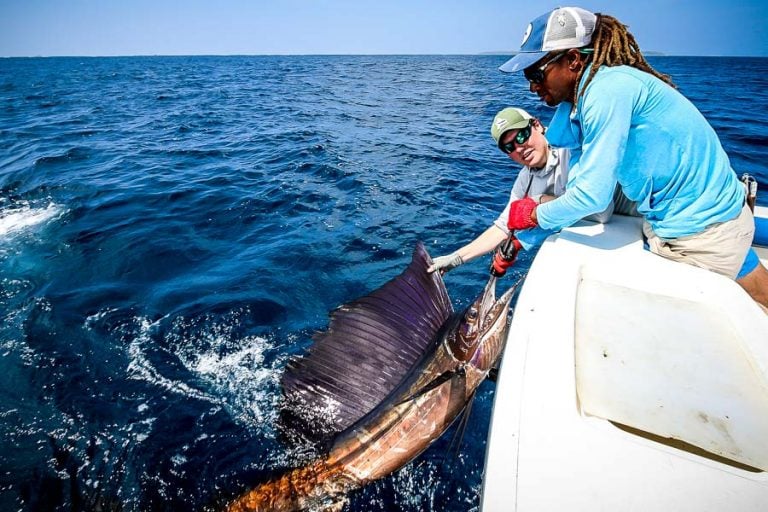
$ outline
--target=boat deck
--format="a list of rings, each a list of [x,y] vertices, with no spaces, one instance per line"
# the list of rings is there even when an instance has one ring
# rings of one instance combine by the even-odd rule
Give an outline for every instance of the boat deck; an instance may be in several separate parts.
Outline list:
[[[642,248],[641,219],[616,215],[608,225],[582,223],[546,240],[535,260],[519,296],[498,378],[488,446],[482,502],[482,511],[617,510],[763,511],[768,500],[768,332],[768,317],[735,282],[710,272],[660,258]]]

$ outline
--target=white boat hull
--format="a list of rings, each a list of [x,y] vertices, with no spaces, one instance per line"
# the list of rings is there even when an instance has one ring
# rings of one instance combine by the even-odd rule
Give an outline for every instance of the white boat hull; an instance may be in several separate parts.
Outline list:
[[[687,511],[768,511],[768,317],[735,282],[719,275],[658,257],[643,249],[639,218],[616,216],[606,225],[583,223],[547,240],[538,253],[519,296],[499,374],[488,444],[482,501],[482,511]]]

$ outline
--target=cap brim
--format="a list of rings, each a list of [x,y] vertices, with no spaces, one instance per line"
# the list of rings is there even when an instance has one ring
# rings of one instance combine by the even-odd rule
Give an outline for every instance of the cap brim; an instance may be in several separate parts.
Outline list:
[[[541,51],[539,52],[524,52],[519,53],[510,59],[499,68],[500,71],[510,73],[521,71],[537,62],[549,53],[548,51]]]
[[[506,133],[515,129],[517,128],[509,128],[501,133],[498,138],[496,142],[497,142],[497,146],[499,149],[503,151],[502,146],[502,142]]]

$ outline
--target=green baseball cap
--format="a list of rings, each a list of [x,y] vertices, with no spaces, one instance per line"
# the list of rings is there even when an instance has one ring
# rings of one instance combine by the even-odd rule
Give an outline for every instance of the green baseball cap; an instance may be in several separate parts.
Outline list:
[[[533,117],[524,110],[519,108],[509,107],[497,113],[491,125],[491,134],[497,145],[500,145],[501,138],[506,131],[525,128]]]

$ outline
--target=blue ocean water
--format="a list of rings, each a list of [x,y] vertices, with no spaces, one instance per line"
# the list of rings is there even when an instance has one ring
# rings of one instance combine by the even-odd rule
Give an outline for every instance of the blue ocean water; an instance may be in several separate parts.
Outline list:
[[[553,113],[530,94],[522,77],[499,73],[500,56],[296,56],[288,57],[177,57],[0,59],[0,315],[0,510],[208,510],[275,470],[293,464],[297,455],[279,441],[275,428],[281,371],[289,357],[308,348],[313,333],[326,327],[328,311],[383,284],[406,267],[416,241],[423,240],[433,255],[448,253],[484,230],[503,206],[517,170],[494,146],[488,130],[494,113],[508,105],[522,106],[546,121]],[[756,175],[764,192],[757,202],[768,206],[768,58],[651,58],[654,67],[669,74],[716,128],[737,172]],[[348,511],[477,511],[494,384],[482,385],[462,444],[451,454],[453,429],[405,469],[352,495]],[[485,284],[487,259],[465,265],[445,277],[456,308],[465,307]],[[523,273],[531,261],[526,253],[514,272]]]

